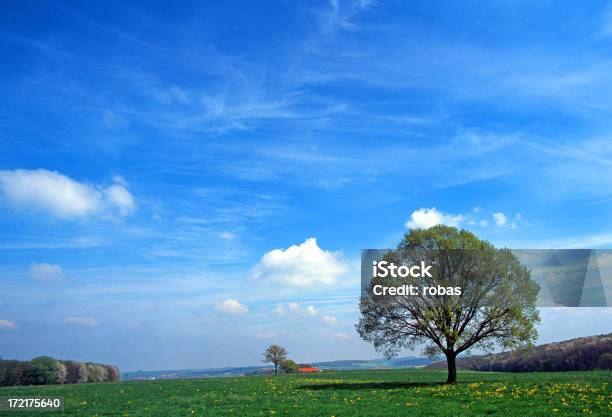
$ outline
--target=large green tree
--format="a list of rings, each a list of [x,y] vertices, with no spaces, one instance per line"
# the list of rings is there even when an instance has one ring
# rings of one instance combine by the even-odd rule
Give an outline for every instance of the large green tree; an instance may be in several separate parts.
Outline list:
[[[431,276],[402,279],[404,283],[419,287],[461,287],[461,295],[426,296],[400,295],[378,297],[370,293],[360,299],[361,317],[356,327],[361,337],[371,343],[388,357],[394,356],[401,350],[424,345],[427,355],[445,354],[448,366],[447,383],[455,383],[457,379],[456,366],[457,355],[473,347],[488,350],[496,346],[510,349],[532,344],[537,336],[535,324],[540,319],[535,304],[539,287],[531,278],[530,273],[508,249],[498,249],[465,230],[440,225],[427,229],[414,229],[407,233],[396,249],[385,255],[385,260],[400,265],[418,265],[422,262],[433,267],[429,270]],[[390,282],[388,278],[373,278],[370,289],[377,284]]]

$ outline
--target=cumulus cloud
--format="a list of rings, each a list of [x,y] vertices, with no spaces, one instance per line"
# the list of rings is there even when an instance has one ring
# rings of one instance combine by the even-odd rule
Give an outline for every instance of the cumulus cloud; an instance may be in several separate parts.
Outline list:
[[[336,318],[331,316],[323,316],[322,319],[326,324],[335,326],[336,324],[337,326],[338,322]]]
[[[63,220],[82,219],[88,218],[98,215],[115,215],[123,217],[133,212],[135,208],[134,198],[128,190],[124,180],[116,176],[112,185],[105,187],[77,181],[55,171],[49,171],[44,169],[32,170],[18,169],[10,171],[6,170],[0,171],[0,190],[5,200],[17,208],[46,213]]]
[[[0,319],[0,329],[16,329],[17,326],[15,322],[8,320],[4,319]]]
[[[464,221],[464,215],[455,215],[443,213],[439,211],[434,207],[432,208],[421,208],[413,212],[405,225],[407,229],[415,229],[417,228],[426,229],[440,224],[457,227]]]
[[[215,305],[216,310],[223,313],[231,315],[240,315],[245,314],[249,309],[238,301],[233,299],[228,299]]]
[[[86,327],[93,327],[98,325],[98,323],[96,319],[92,317],[70,317],[65,319],[65,323],[73,325],[81,326]]]
[[[252,273],[255,278],[264,280],[270,283],[296,287],[309,287],[319,285],[334,285],[342,274],[346,273],[348,269],[340,253],[322,250],[317,243],[316,238],[309,238],[299,245],[294,245],[286,249],[275,249],[265,254],[253,269]]]
[[[507,223],[508,219],[506,215],[504,213],[500,212],[493,213],[493,218],[496,225],[501,226],[505,225]]]
[[[60,265],[47,263],[32,263],[28,269],[28,276],[33,279],[37,281],[46,283],[67,281],[67,278],[64,276],[62,268]]]

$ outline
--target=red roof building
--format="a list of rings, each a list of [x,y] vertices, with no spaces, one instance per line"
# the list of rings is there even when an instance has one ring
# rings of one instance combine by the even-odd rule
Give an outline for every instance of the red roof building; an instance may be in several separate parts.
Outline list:
[[[298,369],[298,371],[304,373],[308,373],[319,372],[319,369],[315,367],[302,367]]]

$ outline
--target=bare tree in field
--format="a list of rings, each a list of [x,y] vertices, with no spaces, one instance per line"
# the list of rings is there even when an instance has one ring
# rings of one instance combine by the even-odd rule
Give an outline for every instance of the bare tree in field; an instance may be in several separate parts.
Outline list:
[[[279,366],[282,361],[286,359],[287,355],[287,351],[282,347],[278,345],[270,345],[263,354],[264,358],[263,362],[268,362],[274,364],[274,372],[277,376]]]
[[[422,261],[431,266],[431,276],[402,279],[404,283],[422,287],[461,287],[461,295],[427,296],[397,295],[378,298],[374,295],[363,296],[360,301],[361,317],[356,327],[361,337],[370,342],[387,357],[395,356],[401,349],[412,348],[420,344],[425,344],[425,351],[430,357],[443,352],[446,358],[448,367],[447,383],[455,383],[457,379],[456,366],[457,355],[473,347],[489,350],[496,345],[506,348],[515,348],[531,344],[537,335],[534,324],[540,319],[535,304],[539,287],[531,278],[530,273],[508,249],[498,249],[467,231],[440,225],[425,230],[417,229],[407,233],[396,249],[385,256],[385,260],[398,265],[419,265]],[[373,278],[370,289],[377,284],[389,283],[389,278]]]

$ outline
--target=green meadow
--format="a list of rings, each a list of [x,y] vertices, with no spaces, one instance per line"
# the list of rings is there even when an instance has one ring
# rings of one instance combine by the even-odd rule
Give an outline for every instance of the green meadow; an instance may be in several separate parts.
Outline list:
[[[443,385],[447,372],[407,370],[397,370],[326,372],[309,375],[299,375],[236,377],[190,380],[129,381],[111,383],[31,387],[13,387],[0,389],[0,396],[62,396],[65,400],[64,416],[309,416],[486,416],[545,416],[612,415],[610,372],[604,371],[512,374],[502,373],[460,372],[458,385]],[[36,413],[11,412],[10,415],[50,415],[58,412]]]

